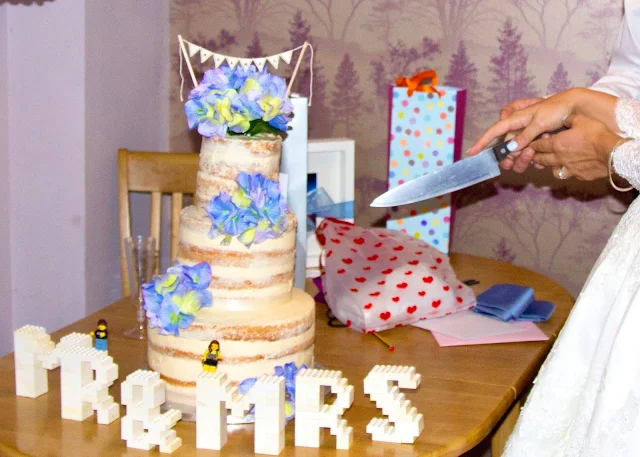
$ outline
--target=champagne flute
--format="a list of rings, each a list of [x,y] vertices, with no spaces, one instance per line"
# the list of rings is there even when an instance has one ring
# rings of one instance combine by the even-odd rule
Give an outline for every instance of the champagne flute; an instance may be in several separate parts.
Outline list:
[[[156,253],[157,245],[155,238],[140,235],[123,239],[125,250],[128,274],[131,287],[131,297],[136,307],[137,315],[136,313],[137,321],[136,326],[124,332],[125,337],[142,340],[146,338],[146,316],[143,304],[142,292],[141,288],[143,284],[151,282],[155,270],[157,259]]]

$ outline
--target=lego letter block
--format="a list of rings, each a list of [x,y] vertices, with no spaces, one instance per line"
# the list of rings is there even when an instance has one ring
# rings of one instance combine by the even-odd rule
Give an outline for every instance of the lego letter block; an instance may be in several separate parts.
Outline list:
[[[14,349],[15,377],[16,395],[31,398],[35,398],[48,392],[48,373],[42,362],[43,358],[54,350],[55,346],[44,327],[30,325],[26,325],[14,331]]]
[[[61,418],[82,421],[92,416],[95,409],[97,413],[97,420],[99,424],[108,424],[116,420],[119,416],[119,406],[109,394],[108,389],[118,377],[118,366],[113,362],[113,358],[109,356],[103,351],[98,351],[91,346],[91,338],[87,335],[75,334],[65,336],[52,352],[46,356],[44,363],[47,368],[61,367]],[[82,344],[77,346],[72,343]]]
[[[160,453],[171,453],[182,445],[182,440],[177,435],[173,428],[182,416],[181,410],[171,409],[161,414],[160,409],[166,398],[166,384],[160,378],[158,373],[147,370],[138,370],[129,375],[121,385],[121,403],[126,406],[126,414],[121,421],[121,438],[127,442],[127,447],[145,450],[150,450],[159,445]]]
[[[295,424],[295,445],[306,447],[320,447],[321,428],[329,428],[332,435],[336,435],[336,449],[349,449],[353,439],[353,428],[348,426],[347,421],[341,418],[345,410],[352,405],[354,397],[354,387],[349,384],[347,379],[343,377],[340,371],[309,369],[303,369],[297,372],[296,381]],[[324,404],[324,387],[330,387],[332,393],[336,394],[336,399],[332,405]]]
[[[240,394],[237,387],[232,384],[224,373],[201,372],[196,381],[196,447],[200,449],[208,449],[219,450],[226,444],[227,436],[227,409],[231,409],[233,415],[241,417],[255,404],[254,449],[255,454],[279,455],[284,448],[285,404],[285,387],[284,378],[276,376],[262,376],[256,382],[244,395]]]
[[[381,408],[383,412],[390,419],[376,418],[372,419],[367,426],[366,432],[371,434],[374,441],[412,444],[422,432],[424,425],[423,417],[405,396],[399,392],[399,387],[415,389],[419,386],[422,378],[416,371],[414,367],[376,365],[370,372],[364,380],[364,392],[370,396],[371,400],[376,402],[377,408]]]

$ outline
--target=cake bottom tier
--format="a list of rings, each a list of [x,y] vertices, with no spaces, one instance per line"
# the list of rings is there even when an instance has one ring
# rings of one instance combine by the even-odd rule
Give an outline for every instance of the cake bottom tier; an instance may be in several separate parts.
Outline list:
[[[153,329],[149,329],[148,346],[148,359],[149,367],[160,374],[167,386],[167,403],[182,410],[185,415],[192,415],[195,411],[195,380],[202,371],[201,359],[211,340],[219,341],[221,359],[216,369],[225,374],[234,382],[240,382],[244,379],[274,373],[274,368],[293,361],[298,367],[302,365],[313,366],[315,327],[315,303],[312,297],[300,290],[293,289],[292,300],[273,306],[266,305],[258,311],[239,312],[217,311],[214,304],[211,308],[202,309],[190,327],[181,331],[180,336],[160,335]]]

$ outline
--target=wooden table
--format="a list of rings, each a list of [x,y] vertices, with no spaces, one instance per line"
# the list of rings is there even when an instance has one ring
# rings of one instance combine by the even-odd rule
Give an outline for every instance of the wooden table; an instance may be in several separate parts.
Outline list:
[[[390,352],[375,338],[344,328],[330,328],[327,324],[324,305],[317,305],[316,359],[323,367],[341,370],[355,387],[355,402],[344,416],[354,428],[354,443],[350,451],[335,451],[335,439],[327,434],[320,450],[294,446],[294,423],[286,426],[286,444],[282,456],[364,455],[369,456],[458,456],[477,445],[495,429],[533,379],[570,311],[574,300],[560,285],[543,276],[515,266],[469,255],[452,254],[452,264],[460,279],[475,279],[481,282],[473,288],[477,294],[496,283],[510,283],[532,286],[538,299],[552,301],[557,308],[550,321],[539,326],[552,337],[550,341],[493,345],[440,348],[429,332],[413,327],[404,327],[385,332],[384,336],[396,346],[395,352]],[[49,393],[35,399],[15,397],[13,355],[0,358],[0,454],[38,456],[144,456],[146,451],[128,449],[120,437],[120,420],[108,425],[96,425],[95,418],[80,422],[60,419],[59,376],[58,369],[49,373]],[[407,396],[424,416],[424,431],[414,445],[373,442],[365,432],[366,425],[372,417],[381,417],[381,413],[363,393],[363,378],[375,364],[414,365],[424,378],[417,391],[406,391]],[[71,332],[88,332],[94,329],[98,318],[107,318],[109,326],[109,351],[120,368],[120,381],[142,365],[146,343],[122,338],[122,332],[134,322],[132,303],[122,300],[53,334],[54,341]],[[175,427],[184,444],[174,456],[238,456],[253,455],[253,426],[239,426],[230,434],[228,443],[221,452],[195,449],[195,424],[182,421]],[[119,402],[120,390],[118,380],[111,389],[111,394]]]

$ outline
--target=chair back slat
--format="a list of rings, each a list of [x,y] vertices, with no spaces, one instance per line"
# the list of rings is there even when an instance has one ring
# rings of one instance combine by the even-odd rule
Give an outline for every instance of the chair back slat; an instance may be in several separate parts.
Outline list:
[[[171,232],[170,253],[170,257],[171,263],[176,259],[177,255],[179,236],[179,230],[180,216],[183,205],[183,194],[178,192],[172,194],[171,211]]]
[[[158,245],[156,275],[160,266],[159,249],[161,242],[162,194],[172,194],[170,229],[170,252],[171,262],[176,258],[179,235],[179,223],[184,194],[190,195],[195,194],[196,186],[196,178],[199,162],[199,155],[191,153],[176,153],[133,151],[121,148],[118,152],[118,164],[117,168],[118,186],[120,242],[120,259],[123,296],[131,296],[131,285],[129,280],[126,262],[126,254],[122,240],[131,236],[131,220],[129,194],[133,192],[151,193],[150,220],[150,236],[157,238]]]
[[[157,191],[151,192],[150,219],[150,236],[156,239],[157,246],[156,255],[158,261],[156,263],[154,274],[159,274],[159,253],[162,239],[161,238],[161,227],[162,193]]]

